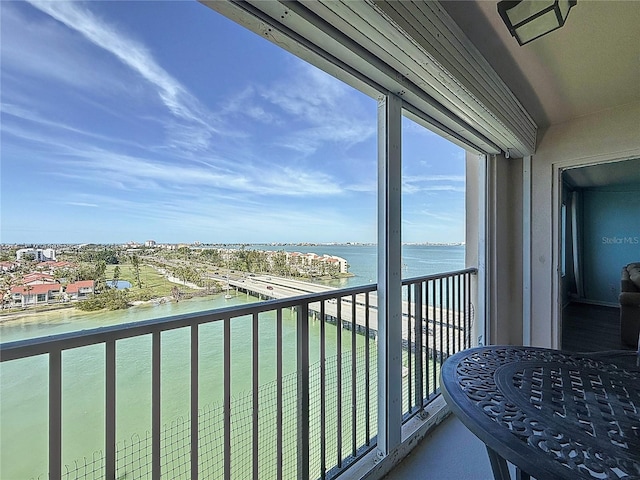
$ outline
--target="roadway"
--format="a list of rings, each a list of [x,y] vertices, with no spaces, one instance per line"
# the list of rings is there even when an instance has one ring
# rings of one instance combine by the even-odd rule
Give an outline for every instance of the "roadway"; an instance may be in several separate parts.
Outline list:
[[[244,291],[261,298],[276,299],[286,298],[308,294],[322,294],[337,290],[332,287],[298,280],[270,275],[250,275],[228,279],[230,287],[240,291]],[[446,332],[449,331],[449,345],[453,345],[454,337],[459,335],[460,329],[449,323],[449,319],[453,319],[461,313],[454,310],[430,306],[423,306],[423,318],[429,318],[429,347],[441,350],[440,346],[441,342],[447,342]],[[340,317],[345,328],[352,329],[354,313],[357,332],[365,332],[366,314],[364,294],[358,294],[356,298],[356,305],[354,310],[351,296],[343,297],[340,301]],[[373,291],[369,295],[369,327],[373,336],[377,335],[378,327],[377,294]],[[409,326],[407,320],[410,306],[408,302],[403,301],[402,339],[410,338],[414,341],[414,326],[409,336]],[[331,299],[325,302],[325,315],[331,316],[330,321],[338,319],[338,299]],[[320,308],[318,304],[311,303],[309,307],[312,312],[319,313]],[[411,310],[414,316],[415,305],[411,304]],[[222,282],[227,282],[226,278],[216,278]],[[459,317],[457,324],[463,323]],[[426,330],[425,324],[422,331]]]

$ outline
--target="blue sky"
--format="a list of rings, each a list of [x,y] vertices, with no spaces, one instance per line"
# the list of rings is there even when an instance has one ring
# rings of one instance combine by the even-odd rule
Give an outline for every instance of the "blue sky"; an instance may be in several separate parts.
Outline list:
[[[230,243],[289,242],[375,242],[377,192],[376,101],[328,75],[195,1],[140,2],[4,2],[0,2],[1,34],[1,207],[0,243],[117,243],[131,241]],[[403,126],[403,242],[464,242],[464,151],[406,119]]]

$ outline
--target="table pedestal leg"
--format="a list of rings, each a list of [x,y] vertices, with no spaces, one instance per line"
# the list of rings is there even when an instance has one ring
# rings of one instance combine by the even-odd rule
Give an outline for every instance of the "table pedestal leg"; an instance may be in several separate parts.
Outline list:
[[[495,480],[511,480],[511,478],[507,463],[504,459],[489,447],[486,446],[491,466]],[[516,467],[516,480],[530,480],[530,475]]]
[[[487,450],[491,466],[495,480],[511,480],[510,473],[508,468],[507,463],[504,458],[499,455],[493,450],[487,446]]]

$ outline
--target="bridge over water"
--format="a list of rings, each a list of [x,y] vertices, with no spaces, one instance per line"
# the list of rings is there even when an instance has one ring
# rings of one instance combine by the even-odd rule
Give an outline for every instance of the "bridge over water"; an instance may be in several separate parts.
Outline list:
[[[464,331],[468,330],[471,319],[469,303],[460,299],[457,304],[452,301],[446,303],[445,294],[440,293],[439,297],[443,299],[443,305],[427,305],[427,301],[423,299],[422,312],[423,323],[422,332],[428,332],[427,337],[423,336],[423,346],[438,351],[448,350],[448,346],[459,344]],[[329,294],[338,289],[328,286],[299,280],[268,275],[258,275],[229,279],[229,286],[238,292],[243,292],[262,299],[278,299],[310,294]],[[365,294],[358,294],[355,298],[355,309],[352,296],[330,297],[324,303],[324,314],[329,322],[336,323],[339,316],[342,321],[343,328],[351,329],[355,326],[356,332],[364,334],[366,330],[366,313]],[[416,307],[415,303],[404,300],[403,304],[402,337],[406,347],[410,338],[414,343]],[[378,330],[378,298],[376,292],[370,292],[369,297],[369,334],[375,338]],[[317,318],[320,314],[320,302],[310,304],[310,312]],[[217,280],[226,282],[226,278]],[[448,339],[443,333],[448,332]],[[434,294],[431,298],[439,296]]]

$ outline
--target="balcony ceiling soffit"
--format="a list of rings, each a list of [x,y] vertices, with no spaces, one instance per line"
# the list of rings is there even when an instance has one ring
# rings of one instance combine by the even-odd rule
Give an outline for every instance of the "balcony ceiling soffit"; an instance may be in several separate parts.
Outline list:
[[[515,155],[531,153],[535,142],[535,125],[511,94],[504,111],[497,113],[480,99],[505,102],[502,96],[496,99],[495,91],[476,89],[472,91],[466,86],[467,80],[461,81],[449,72],[378,6],[369,1],[353,1],[281,2],[274,0],[263,0],[243,2],[205,1],[204,4],[346,82],[373,96],[387,90],[402,96],[404,101],[410,105],[412,114],[429,122],[438,133],[465,147],[472,145],[481,151],[496,153],[509,147]],[[433,14],[431,2],[427,13],[433,17],[432,21],[445,31],[457,27],[450,21],[445,27],[446,15],[440,8]],[[491,68],[486,64],[473,68]],[[454,45],[458,52],[464,48]],[[501,91],[508,97],[508,90]]]
[[[563,27],[522,47],[510,35],[497,12],[496,1],[472,0],[457,1],[449,0],[441,3],[443,7],[529,112],[540,129],[607,109],[640,101],[640,1],[595,1],[579,0]]]
[[[437,1],[426,2],[416,1],[376,1],[375,6],[380,9],[400,34],[400,38],[388,47],[388,60],[400,71],[411,69],[411,74],[419,79],[420,85],[426,89],[435,89],[452,105],[459,110],[459,105],[477,111],[477,116],[467,115],[466,120],[473,122],[487,122],[483,127],[501,139],[501,145],[523,154],[532,152],[535,141],[537,127],[524,108],[500,78]],[[408,54],[410,59],[405,63],[400,63],[398,51]],[[520,146],[509,145],[514,136],[521,142]],[[379,36],[386,36],[386,28],[382,25]]]

